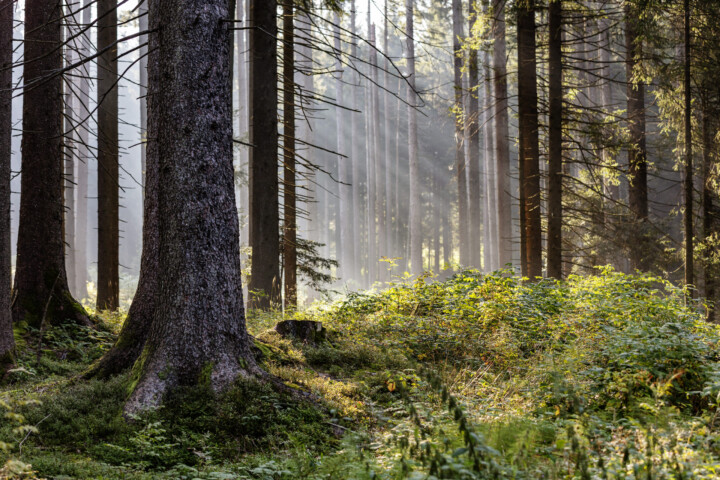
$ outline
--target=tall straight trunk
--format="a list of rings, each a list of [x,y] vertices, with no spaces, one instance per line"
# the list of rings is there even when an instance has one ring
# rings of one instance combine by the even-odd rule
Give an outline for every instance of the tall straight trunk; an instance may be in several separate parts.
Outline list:
[[[375,191],[376,196],[375,203],[375,216],[378,222],[377,235],[377,257],[387,256],[387,250],[386,235],[387,223],[384,206],[386,194],[385,189],[385,160],[383,156],[382,141],[382,129],[380,109],[381,105],[378,85],[380,84],[379,65],[377,54],[376,31],[374,23],[371,30],[371,37],[374,48],[371,52],[372,75],[373,83],[370,87],[372,108],[372,116],[373,134],[372,139]],[[378,262],[377,275],[378,280],[384,280],[385,269],[380,267]]]
[[[483,74],[484,92],[482,118],[484,143],[484,164],[485,168],[484,187],[485,196],[484,201],[484,267],[486,271],[493,271],[500,267],[498,245],[498,225],[497,210],[498,200],[496,174],[494,124],[495,120],[492,110],[493,100],[493,84],[490,55],[486,49],[483,53]],[[489,8],[489,0],[482,0],[483,15],[487,15]]]
[[[409,225],[410,247],[410,267],[413,274],[420,274],[423,268],[422,257],[422,218],[421,191],[418,153],[417,124],[417,113],[416,109],[417,103],[416,84],[414,32],[414,0],[405,0],[406,17],[407,53],[407,74],[408,88],[407,92],[408,112],[408,146],[409,168]]]
[[[468,59],[468,73],[469,87],[467,95],[468,108],[467,115],[468,126],[467,130],[469,154],[468,161],[468,174],[467,185],[469,197],[468,218],[468,235],[469,259],[472,266],[479,268],[481,264],[481,228],[482,218],[480,164],[480,137],[479,114],[479,94],[482,88],[479,83],[478,54],[477,50],[470,49]],[[479,14],[477,0],[469,0],[469,34],[472,34],[474,28],[479,20]]]
[[[232,54],[228,19],[233,15],[228,0],[153,0],[150,5],[150,26],[154,30],[161,25],[152,45],[158,51],[149,61],[149,124],[156,128],[149,137],[158,158],[159,291],[153,324],[137,369],[138,381],[125,407],[126,413],[136,413],[156,406],[177,387],[207,381],[216,391],[226,387],[240,375],[259,371],[250,350],[250,341],[245,327],[239,253],[239,230],[234,195],[232,140],[232,93],[230,69]],[[184,19],[196,18],[194,29],[187,30]]]
[[[506,56],[505,0],[493,0],[493,54],[495,109],[494,113],[495,129],[495,147],[497,203],[498,246],[499,266],[504,267],[512,262],[512,221],[511,210],[512,198],[510,190],[510,171],[508,99]]]
[[[547,239],[547,275],[552,278],[561,279],[562,275],[562,140],[562,104],[563,100],[562,83],[562,4],[560,0],[552,0],[549,6],[549,118],[548,141],[549,145],[548,160],[548,195],[547,212],[548,216]]]
[[[312,165],[315,160],[313,146],[313,122],[311,116],[303,114],[298,129],[299,137],[305,145],[303,155],[307,165],[303,170],[303,184],[307,215],[299,228],[298,236],[303,237],[307,240],[316,240],[315,223],[318,217],[316,174]],[[296,74],[296,81],[302,93],[299,101],[304,112],[313,107],[314,84],[312,72],[313,68],[313,53],[310,46],[312,41],[312,23],[306,12],[299,12],[296,24],[296,63],[298,67]]]
[[[283,114],[284,132],[283,136],[284,176],[284,203],[283,262],[285,305],[285,309],[295,309],[297,305],[297,221],[296,194],[295,123],[295,90],[294,75],[295,71],[294,52],[294,14],[292,2],[286,0],[283,7]]]
[[[685,158],[684,181],[684,230],[685,284],[690,285],[694,284],[694,268],[693,263],[694,259],[693,234],[693,164],[691,110],[691,60],[690,5],[689,0],[684,0],[684,117],[684,136]],[[691,290],[692,297],[695,291]]]
[[[539,144],[539,132],[537,86],[535,7],[535,0],[529,0],[518,7],[517,27],[518,43],[518,85],[519,127],[521,132],[520,161],[523,167],[520,182],[524,195],[525,233],[525,254],[527,265],[527,276],[531,279],[542,276],[542,243],[540,195]]]
[[[350,114],[350,159],[352,163],[352,194],[353,216],[354,232],[353,253],[354,273],[359,280],[363,266],[362,245],[360,239],[363,235],[362,220],[364,216],[362,199],[361,180],[362,173],[360,157],[360,138],[358,115],[359,104],[357,86],[359,82],[359,75],[354,69],[352,73],[351,102],[353,110]],[[356,0],[352,0],[350,8],[350,32],[352,36],[350,48],[352,57],[357,58],[358,52],[357,41],[354,36],[356,31]]]
[[[461,265],[470,265],[470,256],[468,207],[467,198],[468,194],[466,161],[465,156],[465,131],[463,123],[464,109],[464,97],[462,77],[463,59],[462,41],[464,37],[462,4],[460,0],[452,0],[453,47],[454,97],[454,109],[453,114],[455,121],[455,169],[457,188],[458,216],[458,235]]]
[[[238,133],[242,141],[246,141],[248,137],[248,96],[247,73],[248,67],[247,30],[240,28],[235,33],[235,50],[238,68],[237,76],[238,86]],[[239,190],[239,196],[238,203],[244,214],[244,220],[240,227],[240,233],[241,243],[247,245],[249,241],[248,234],[248,185],[244,181]],[[236,0],[236,13],[237,27],[243,27],[247,27],[247,17],[246,0]],[[239,156],[239,165],[247,180],[248,166],[248,147],[241,145]]]
[[[633,80],[637,59],[642,55],[642,46],[636,30],[639,18],[637,13],[629,3],[625,8],[626,69],[627,81],[627,120],[629,132],[628,160],[629,166],[629,206],[637,226],[632,227],[641,237],[633,239],[630,250],[633,269],[646,270],[648,258],[643,226],[648,222],[647,160],[645,124],[645,108],[644,104],[645,88],[643,82]]]
[[[87,270],[88,202],[88,163],[90,159],[89,141],[90,133],[89,129],[91,113],[89,107],[90,97],[89,64],[85,64],[79,70],[79,87],[77,116],[82,122],[78,129],[78,140],[77,157],[78,161],[76,179],[76,198],[75,231],[76,245],[75,268],[76,298],[83,299],[88,298],[87,285]],[[91,23],[91,7],[93,0],[83,0],[82,22],[83,28]],[[79,53],[81,58],[87,58],[90,54],[89,35],[83,35],[79,40]]]
[[[384,70],[384,87],[387,91],[383,92],[383,103],[382,116],[385,120],[384,131],[384,153],[383,157],[385,178],[384,194],[385,206],[385,238],[386,250],[385,255],[391,258],[395,256],[394,223],[393,216],[392,187],[394,162],[392,161],[391,148],[392,131],[393,127],[390,112],[390,104],[392,97],[389,92],[391,88],[390,72],[390,68],[389,31],[388,0],[385,0],[384,7],[383,51],[385,55]]]
[[[405,252],[405,244],[407,241],[407,225],[404,221],[407,217],[404,200],[406,198],[401,193],[401,186],[404,190],[405,186],[400,183],[408,178],[408,171],[404,167],[408,165],[400,155],[401,135],[401,125],[406,124],[401,121],[403,98],[402,91],[403,85],[407,91],[407,86],[402,78],[398,78],[396,109],[395,117],[397,126],[396,130],[395,147],[394,158],[395,156],[395,177],[394,200],[396,216],[395,225],[395,236],[397,240],[397,246],[396,251],[398,256],[401,257],[400,270],[403,272],[408,271],[409,259]]]
[[[718,127],[717,120],[713,114],[708,111],[710,107],[704,101],[703,108],[702,137],[703,145],[703,236],[707,242],[711,242],[720,236],[720,205],[718,201],[718,195],[713,185],[716,178],[713,171],[717,154],[715,136]],[[710,254],[704,267],[704,295],[709,301],[708,321],[715,320],[717,309],[716,305],[717,299],[718,266],[712,259]]]
[[[336,151],[338,155],[339,182],[339,203],[340,213],[337,226],[340,230],[339,258],[341,275],[346,281],[354,270],[353,262],[354,248],[354,238],[351,229],[353,223],[352,218],[352,178],[351,165],[345,155],[346,151],[345,142],[345,113],[342,107],[336,107],[336,114],[337,118],[336,125]],[[336,58],[335,73],[335,79],[336,101],[338,105],[342,105],[344,101],[344,86],[340,28],[340,16],[335,14],[334,46]]]
[[[255,308],[267,309],[280,303],[279,272],[278,152],[277,109],[277,21],[277,2],[273,0],[250,0],[250,6],[250,101],[250,175],[250,244],[254,261],[249,285],[250,305]]]
[[[12,324],[11,307],[11,236],[10,232],[11,218],[11,192],[10,188],[11,172],[12,102],[12,83],[13,43],[12,44],[14,0],[0,0],[0,376],[13,363],[14,349],[15,348]]]
[[[72,71],[63,76],[64,91],[64,124],[63,131],[64,153],[64,222],[66,257],[65,261],[68,280],[68,286],[71,293],[75,294],[76,290],[75,274],[75,208],[74,195],[75,175],[76,135],[75,126],[77,122],[74,114],[77,107],[75,99],[74,79],[77,72]],[[74,42],[70,40],[77,31],[72,20],[72,6],[65,5],[66,19],[65,25],[65,66],[73,65],[77,60]]]
[[[148,53],[147,44],[148,39],[146,34],[140,37],[139,80],[139,91],[140,95],[139,99],[140,107],[140,127],[141,141],[140,145],[143,193],[143,200],[144,202],[146,175],[146,164],[147,114],[147,57]],[[143,2],[138,6],[139,24],[139,28],[141,32],[146,31],[148,26],[148,13],[147,2]]]
[[[98,263],[97,306],[98,310],[116,310],[119,306],[119,175],[118,152],[118,96],[117,81],[118,77],[117,50],[117,0],[98,0],[98,51],[107,50],[99,56],[98,61],[98,245]]]
[[[65,268],[63,228],[62,84],[61,76],[45,77],[48,73],[60,70],[62,66],[61,8],[58,2],[50,0],[27,0],[25,4],[25,56],[23,106],[23,118],[21,195],[14,296],[12,309],[14,322],[24,322],[36,329],[45,321],[54,324],[73,322],[89,323],[86,313],[69,292]]]

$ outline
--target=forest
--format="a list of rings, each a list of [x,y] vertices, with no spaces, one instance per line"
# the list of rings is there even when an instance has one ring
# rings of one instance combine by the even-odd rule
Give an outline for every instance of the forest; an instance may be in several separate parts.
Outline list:
[[[720,203],[720,0],[0,0],[0,479],[179,479],[183,480],[404,479],[686,480],[720,478]]]

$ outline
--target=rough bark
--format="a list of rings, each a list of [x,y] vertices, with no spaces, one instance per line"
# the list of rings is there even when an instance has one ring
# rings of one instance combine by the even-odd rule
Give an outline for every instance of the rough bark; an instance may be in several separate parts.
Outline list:
[[[685,271],[684,279],[686,285],[694,285],[694,248],[693,219],[693,161],[691,111],[691,60],[690,5],[689,0],[684,0],[684,77],[683,81],[684,95],[684,138],[685,160],[683,184],[684,194],[684,257]],[[690,290],[690,296],[694,298],[694,290]]]
[[[464,36],[462,4],[460,0],[452,0],[453,49],[454,99],[453,114],[455,121],[455,170],[457,190],[458,216],[458,236],[460,256],[460,264],[466,266],[470,264],[468,205],[467,199],[468,193],[466,160],[464,151],[465,145],[465,132],[463,122],[464,111],[462,75],[463,61],[463,54],[462,43]]]
[[[141,45],[139,52],[140,57],[139,62],[139,83],[140,121],[140,125],[141,143],[140,147],[143,191],[143,199],[144,201],[146,186],[147,150],[146,146],[147,134],[147,60],[148,51],[147,44],[148,39],[146,35],[142,35],[139,41]],[[148,30],[148,2],[144,1],[138,6],[139,24],[140,32]]]
[[[127,413],[138,412],[157,405],[178,386],[206,383],[217,390],[225,387],[237,377],[258,370],[250,350],[250,341],[245,328],[238,242],[239,229],[235,206],[232,153],[232,93],[230,72],[231,54],[227,19],[230,15],[229,0],[154,0],[150,5],[150,27],[158,32],[151,35],[151,50],[158,51],[149,60],[149,123],[152,129],[149,141],[158,159],[159,291],[154,319],[148,339],[133,373],[136,383],[125,408]]]
[[[549,118],[548,141],[549,145],[548,158],[548,197],[547,210],[548,216],[547,249],[547,277],[562,279],[562,109],[563,96],[562,87],[562,4],[560,0],[552,0],[549,6]]]
[[[286,309],[295,309],[297,304],[297,235],[296,181],[295,136],[295,93],[294,72],[295,68],[294,55],[294,15],[292,2],[286,0],[283,6],[283,116],[284,129],[283,138],[284,201],[283,246],[284,300]]]
[[[407,74],[408,88],[407,92],[408,112],[408,145],[409,167],[409,224],[410,246],[410,267],[413,274],[420,274],[423,268],[422,257],[422,220],[421,213],[422,209],[421,200],[421,187],[418,156],[417,117],[416,107],[417,103],[415,68],[414,21],[414,0],[405,0],[406,17],[407,53]]]
[[[518,85],[519,127],[521,134],[520,152],[522,168],[520,182],[524,195],[525,233],[525,256],[527,264],[527,275],[531,280],[542,276],[542,243],[540,197],[539,146],[536,52],[535,25],[535,0],[529,0],[518,6],[517,28],[518,34]]]
[[[48,74],[62,69],[61,3],[51,0],[27,0],[25,6],[25,61],[24,76],[21,192],[14,297],[12,308],[14,321],[39,328],[43,320],[52,324],[71,322],[90,323],[82,306],[75,301],[68,289],[65,267],[63,225],[62,80],[61,76]]]
[[[10,306],[11,284],[11,247],[10,220],[11,202],[10,181],[11,177],[12,93],[12,68],[13,58],[12,44],[14,0],[0,0],[0,376],[11,363],[13,363],[14,341]]]
[[[470,264],[474,267],[479,268],[481,264],[481,226],[482,220],[480,162],[480,139],[479,112],[479,94],[483,88],[479,83],[478,51],[471,48],[468,55],[468,74],[469,88],[467,95],[468,110],[466,119],[468,148],[468,174],[467,185],[469,202],[468,211],[468,243]],[[479,13],[476,0],[469,0],[469,35],[472,35],[475,26],[479,19]]]
[[[495,147],[497,203],[498,246],[499,266],[504,267],[512,262],[512,226],[511,208],[512,198],[510,190],[510,163],[508,121],[508,100],[506,54],[505,0],[493,0],[493,55],[495,106],[494,116],[495,124]]]
[[[645,89],[643,81],[633,81],[637,60],[642,53],[642,45],[637,36],[636,25],[639,20],[636,11],[629,3],[625,8],[626,69],[627,81],[627,120],[629,132],[628,158],[629,168],[629,206],[636,226],[631,228],[637,233],[630,247],[631,262],[633,269],[646,270],[648,261],[646,243],[644,236],[644,227],[648,219],[647,160],[645,124],[645,107],[644,103]]]
[[[267,309],[280,303],[279,266],[278,158],[277,105],[277,2],[273,0],[250,0],[249,24],[250,30],[250,124],[249,128],[251,149],[249,158],[250,168],[250,244],[252,251],[253,264],[249,287],[249,304],[251,308]]]

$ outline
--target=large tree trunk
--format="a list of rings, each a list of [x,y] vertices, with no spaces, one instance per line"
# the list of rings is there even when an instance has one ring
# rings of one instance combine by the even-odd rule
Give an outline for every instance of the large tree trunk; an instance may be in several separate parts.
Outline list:
[[[82,122],[78,129],[79,144],[77,151],[78,162],[76,180],[76,210],[75,219],[76,223],[75,232],[76,245],[75,270],[76,295],[78,299],[84,299],[88,297],[87,286],[87,268],[88,198],[88,165],[91,156],[89,148],[90,126],[90,97],[89,64],[79,68],[79,87],[77,116]],[[79,40],[80,58],[87,58],[90,54],[90,48],[88,35],[83,35]],[[91,21],[91,5],[94,0],[85,0],[83,4],[82,19],[83,26],[89,25]]]
[[[690,14],[690,5],[689,0],[684,0],[684,79],[683,83],[684,91],[684,130],[685,144],[684,193],[684,230],[685,284],[690,285],[694,284],[693,212],[693,164],[691,108],[691,59],[690,55],[691,51]],[[694,297],[694,290],[690,290],[690,296]]]
[[[524,199],[525,241],[525,257],[527,264],[527,275],[531,280],[542,276],[542,244],[540,196],[539,145],[537,94],[537,82],[535,26],[535,0],[529,0],[518,7],[517,27],[518,43],[518,91],[520,142],[520,160],[522,167],[520,181]]]
[[[76,211],[74,199],[75,182],[74,178],[76,147],[76,132],[75,127],[78,123],[75,114],[77,103],[74,98],[75,94],[74,84],[77,72],[71,71],[62,76],[65,90],[64,95],[64,125],[63,130],[64,152],[64,220],[66,259],[65,259],[69,290],[73,295],[76,291],[75,272],[75,215]],[[78,31],[74,24],[73,17],[73,7],[65,5],[66,16],[65,37],[65,67],[74,64],[77,60],[75,41],[70,40]]]
[[[279,266],[278,158],[277,105],[277,0],[250,0],[250,104],[250,181],[250,240],[253,262],[249,288],[249,303],[251,307],[265,309],[280,303]]]
[[[549,7],[549,124],[548,141],[549,145],[548,160],[548,195],[547,212],[548,216],[547,249],[547,277],[562,279],[562,109],[563,96],[562,89],[562,4],[560,0],[551,0]]]
[[[140,36],[139,65],[139,83],[140,123],[141,146],[140,144],[143,193],[143,201],[145,197],[146,171],[146,150],[147,128],[147,57],[148,53],[147,44],[147,35]],[[148,30],[148,2],[144,1],[138,6],[139,24],[139,30],[142,32]]]
[[[286,0],[283,7],[283,115],[284,131],[283,135],[284,183],[283,263],[285,303],[285,309],[297,309],[297,224],[296,191],[295,130],[295,125],[294,40],[294,14],[292,2]]]
[[[98,245],[98,265],[97,306],[98,310],[116,310],[119,306],[119,177],[118,150],[118,121],[117,56],[118,52],[116,43],[117,39],[117,0],[98,0],[98,51],[108,48],[98,59]]]
[[[479,269],[481,265],[481,226],[482,220],[480,164],[479,95],[483,86],[479,85],[478,52],[474,49],[470,49],[468,59],[469,66],[468,71],[469,88],[467,94],[468,109],[467,113],[468,159],[468,174],[467,185],[469,202],[468,211],[468,237],[469,259],[470,265]],[[476,0],[469,0],[469,34],[471,35],[476,24],[479,20],[479,13]]]
[[[159,282],[158,303],[149,337],[137,365],[138,381],[126,405],[126,412],[132,413],[156,406],[176,387],[206,382],[216,390],[225,387],[238,376],[257,370],[245,327],[238,242],[239,228],[235,205],[232,152],[232,94],[230,72],[231,54],[227,20],[231,15],[228,0],[154,0],[150,5],[150,27],[158,33],[151,34],[151,51],[157,52],[149,60],[149,120],[151,131],[149,138],[159,162],[158,202],[159,252]],[[188,30],[185,23],[193,18],[195,28]]]
[[[25,60],[24,79],[21,195],[15,282],[15,296],[12,308],[14,321],[26,323],[34,328],[39,328],[44,320],[53,324],[68,322],[90,323],[83,307],[74,300],[68,288],[65,267],[63,228],[62,82],[61,76],[51,74],[62,68],[61,4],[53,0],[27,0],[25,6]]]
[[[512,225],[511,208],[512,198],[510,190],[510,165],[508,119],[508,100],[506,54],[505,0],[493,0],[493,57],[495,101],[495,137],[496,185],[498,200],[497,205],[498,243],[499,265],[503,267],[512,263]]]
[[[13,363],[14,341],[10,305],[11,283],[11,243],[10,222],[11,200],[10,181],[11,177],[12,95],[12,72],[13,54],[12,43],[14,0],[0,0],[0,376]]]
[[[629,3],[625,8],[626,69],[627,81],[627,120],[629,132],[628,158],[629,168],[629,205],[635,226],[631,227],[637,233],[630,249],[632,267],[643,271],[647,269],[647,243],[644,237],[644,232],[648,217],[647,162],[644,101],[645,89],[642,81],[633,81],[636,62],[636,57],[640,57],[642,53],[641,40],[637,37],[636,26],[639,20],[637,13]]]
[[[421,194],[420,190],[421,186],[419,167],[417,129],[417,113],[416,108],[417,104],[415,68],[414,21],[414,0],[405,0],[406,15],[407,55],[407,74],[408,88],[407,92],[408,112],[408,145],[409,167],[409,224],[410,246],[410,265],[412,274],[419,274],[423,271],[422,252],[422,215]]]
[[[470,264],[470,251],[468,239],[469,225],[467,196],[468,198],[467,172],[464,148],[465,148],[465,132],[463,122],[464,111],[462,74],[463,62],[463,55],[462,42],[464,37],[462,5],[461,0],[452,0],[453,47],[454,97],[454,109],[453,114],[455,121],[455,169],[457,189],[458,213],[458,236],[460,255],[460,264],[466,266]]]

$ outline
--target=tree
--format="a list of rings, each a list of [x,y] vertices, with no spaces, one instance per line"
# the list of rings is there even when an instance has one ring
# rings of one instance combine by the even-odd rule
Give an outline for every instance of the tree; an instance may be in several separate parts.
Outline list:
[[[562,278],[562,144],[562,104],[563,100],[562,83],[562,2],[558,0],[552,0],[549,5],[549,106],[548,153],[548,203],[547,212],[548,216],[547,249],[547,276],[558,279]]]
[[[684,66],[683,79],[684,101],[684,146],[685,154],[683,186],[684,190],[684,261],[685,272],[684,278],[686,286],[694,283],[693,259],[694,261],[693,232],[693,153],[692,144],[691,75],[691,55],[690,10],[690,0],[684,0],[683,8],[684,18]],[[695,292],[691,290],[691,297]]]
[[[481,261],[481,216],[482,210],[481,201],[480,156],[479,94],[484,87],[479,82],[478,53],[476,49],[470,49],[468,56],[468,76],[470,88],[467,94],[467,138],[469,150],[468,167],[468,177],[467,182],[469,203],[468,212],[468,236],[469,260],[471,265],[479,268]],[[480,19],[478,4],[476,0],[469,0],[469,32],[472,33]]]
[[[494,114],[495,126],[496,186],[498,199],[497,204],[497,214],[499,263],[501,267],[512,263],[511,230],[511,207],[512,199],[510,189],[510,168],[508,120],[508,98],[507,81],[505,23],[505,0],[493,0],[493,56],[495,105]]]
[[[423,240],[422,235],[420,177],[418,155],[417,122],[417,103],[414,32],[414,0],[405,0],[406,18],[406,30],[407,40],[406,44],[407,66],[407,77],[408,87],[407,91],[408,113],[408,147],[410,187],[409,196],[409,223],[410,245],[410,264],[412,273],[417,274],[421,273],[423,269],[422,248]]]
[[[296,189],[295,132],[295,88],[294,75],[295,71],[294,52],[294,41],[295,43],[293,3],[287,0],[283,5],[283,116],[284,130],[283,134],[284,182],[284,219],[283,242],[283,264],[285,295],[285,308],[293,309],[297,307],[297,222]]]
[[[249,287],[249,303],[252,307],[266,309],[280,302],[279,251],[278,173],[277,88],[277,0],[250,0],[249,20],[250,32],[250,123],[249,128],[251,149],[249,157],[250,187],[250,243],[253,261]]]
[[[11,247],[10,222],[11,200],[10,188],[11,170],[12,96],[12,75],[13,53],[12,44],[14,0],[0,0],[0,375],[13,362],[14,342],[10,304],[11,286]]]
[[[470,265],[469,232],[467,171],[464,151],[465,137],[463,122],[464,111],[463,106],[463,94],[462,77],[463,55],[462,42],[464,37],[463,26],[462,4],[460,0],[452,0],[453,49],[454,96],[455,138],[455,169],[457,186],[459,246],[460,252],[460,264],[465,265]]]
[[[44,320],[58,325],[67,321],[89,323],[88,317],[82,306],[75,301],[68,288],[65,267],[63,221],[62,77],[56,74],[62,67],[62,35],[61,22],[62,12],[56,0],[27,0],[25,4],[25,56],[23,106],[22,164],[21,193],[15,283],[15,297],[12,309],[14,322],[22,322],[39,329]]]
[[[118,79],[117,52],[117,0],[98,0],[98,51],[102,52],[98,58],[98,191],[98,264],[97,309],[115,311],[119,306],[119,176],[118,149],[118,94],[117,85]]]
[[[539,135],[538,129],[537,82],[535,26],[535,0],[528,0],[518,5],[517,14],[518,58],[518,90],[520,149],[520,157],[521,208],[524,214],[524,229],[521,233],[525,239],[524,243],[525,251],[520,253],[525,257],[527,270],[522,273],[532,279],[542,276],[542,246],[540,208]]]
[[[259,372],[250,350],[250,342],[245,326],[241,284],[238,221],[235,204],[232,153],[232,98],[230,68],[232,52],[228,19],[232,14],[229,0],[153,0],[149,7],[150,38],[148,69],[148,157],[156,154],[158,165],[158,294],[153,323],[142,354],[137,363],[138,381],[126,405],[126,413],[138,412],[157,405],[177,387],[205,382],[215,389],[223,389],[239,375]],[[193,19],[194,29],[186,29],[188,19]]]
[[[627,120],[629,133],[628,156],[629,170],[629,206],[633,216],[634,230],[636,234],[630,249],[632,265],[634,269],[647,270],[646,242],[644,240],[644,229],[648,219],[647,161],[645,111],[645,90],[643,81],[636,78],[635,70],[642,54],[642,44],[636,30],[639,20],[639,14],[634,6],[628,2],[625,7],[626,70],[627,80]]]

